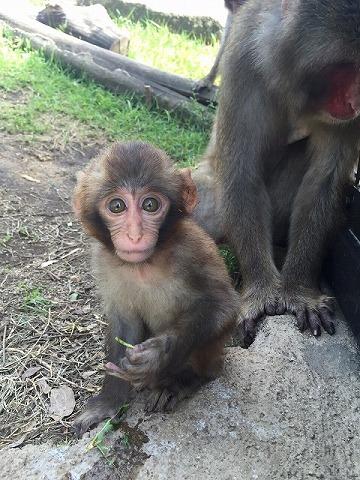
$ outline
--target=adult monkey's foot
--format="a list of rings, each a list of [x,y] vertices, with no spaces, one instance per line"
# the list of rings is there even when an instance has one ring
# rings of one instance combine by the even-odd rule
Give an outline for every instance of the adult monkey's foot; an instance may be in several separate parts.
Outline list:
[[[240,345],[244,348],[248,348],[254,341],[256,334],[258,322],[266,315],[274,316],[275,315],[282,315],[285,311],[285,305],[281,298],[281,291],[280,286],[276,281],[274,283],[265,287],[258,287],[254,286],[244,289],[239,293],[241,294],[239,323],[236,335]]]
[[[210,76],[210,78],[207,76],[195,82],[193,90],[196,93],[200,93],[206,91],[210,91],[213,86],[213,80]]]
[[[335,326],[333,321],[334,315],[334,300],[318,291],[304,288],[302,289],[298,287],[292,291],[285,291],[284,298],[286,309],[291,314],[295,315],[300,331],[304,331],[308,328],[315,337],[321,336],[321,330],[324,329],[328,334],[333,335],[335,332]]]

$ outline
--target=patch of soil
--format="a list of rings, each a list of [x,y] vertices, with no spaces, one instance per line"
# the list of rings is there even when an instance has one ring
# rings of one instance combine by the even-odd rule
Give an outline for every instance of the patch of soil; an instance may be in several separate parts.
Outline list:
[[[57,149],[51,140],[37,143],[26,142],[22,136],[3,134],[0,155],[0,281],[1,294],[0,305],[0,356],[1,400],[0,447],[18,441],[22,443],[55,439],[64,441],[72,439],[70,428],[73,418],[81,408],[86,398],[96,392],[101,384],[103,356],[103,330],[105,324],[95,292],[88,262],[88,245],[80,226],[72,214],[71,199],[77,173],[102,146],[98,144],[88,149],[78,144],[69,145],[62,150]],[[73,389],[76,402],[75,410],[71,416],[57,422],[49,416],[49,399],[51,389],[65,385]],[[32,367],[40,367],[36,371],[28,370]]]
[[[132,479],[136,477],[139,467],[143,465],[149,456],[143,450],[143,445],[149,441],[148,437],[136,426],[134,427],[129,426],[126,422],[122,422],[121,429],[123,436],[115,441],[114,445],[112,446],[113,462],[111,458],[111,453],[108,462],[112,462],[106,466],[109,468],[104,468],[103,462],[96,463],[90,471],[85,474],[82,480],[97,480]]]

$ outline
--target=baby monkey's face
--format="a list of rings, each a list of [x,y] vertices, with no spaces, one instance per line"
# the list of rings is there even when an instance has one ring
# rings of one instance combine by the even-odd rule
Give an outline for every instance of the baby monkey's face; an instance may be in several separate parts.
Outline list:
[[[158,240],[159,230],[170,208],[170,202],[168,198],[158,192],[145,189],[133,192],[131,192],[123,188],[119,188],[101,201],[100,208],[100,214],[104,221],[110,233],[111,238],[116,254],[124,261],[130,263],[138,263],[146,261],[153,253]]]

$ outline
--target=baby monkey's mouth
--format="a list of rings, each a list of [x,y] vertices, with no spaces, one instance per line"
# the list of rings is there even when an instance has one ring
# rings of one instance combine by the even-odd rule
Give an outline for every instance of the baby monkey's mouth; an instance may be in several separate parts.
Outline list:
[[[121,250],[117,249],[116,252],[117,256],[121,258],[123,260],[130,263],[140,263],[148,259],[152,254],[155,248],[151,247],[150,248],[139,250],[141,249],[127,250]]]
[[[144,254],[148,252],[152,251],[152,248],[147,248],[149,249],[129,250],[125,250],[122,252],[130,255],[133,254]]]

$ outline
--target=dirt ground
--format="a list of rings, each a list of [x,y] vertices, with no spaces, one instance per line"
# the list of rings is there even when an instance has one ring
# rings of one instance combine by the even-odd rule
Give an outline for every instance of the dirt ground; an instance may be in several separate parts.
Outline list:
[[[89,270],[87,241],[72,213],[70,201],[77,173],[107,142],[101,136],[89,144],[76,125],[66,124],[66,130],[73,132],[68,143],[62,143],[64,123],[59,117],[51,137],[31,141],[24,135],[2,134],[0,160],[0,447],[9,446],[1,452],[0,478],[19,480],[35,479],[48,480],[172,479],[283,480],[347,480],[360,478],[359,450],[360,446],[360,374],[358,346],[344,321],[339,316],[336,336],[322,335],[319,340],[297,331],[293,317],[272,317],[265,321],[254,344],[247,351],[237,347],[228,349],[224,375],[185,402],[173,414],[145,416],[141,402],[131,406],[125,421],[112,438],[115,463],[110,467],[95,449],[87,453],[86,447],[94,431],[76,444],[70,426],[88,396],[94,394],[101,384],[103,359],[103,329],[105,324]],[[65,415],[50,413],[51,398],[57,389],[65,391],[71,396],[63,404],[69,404]],[[9,95],[8,102],[22,101],[18,97]]]
[[[105,140],[94,141],[92,145],[84,145],[79,141],[65,145],[57,144],[56,136],[29,142],[25,135],[10,135],[2,132],[0,155],[0,276],[1,299],[0,308],[0,346],[1,406],[0,447],[14,442],[43,441],[50,438],[65,441],[71,438],[70,425],[86,398],[97,390],[102,376],[102,333],[104,325],[88,265],[87,244],[80,226],[72,215],[71,198],[76,179],[76,172],[103,147]],[[51,418],[49,411],[51,389],[69,386],[75,395],[75,407],[72,414],[60,420]],[[62,138],[60,126],[58,138]]]

